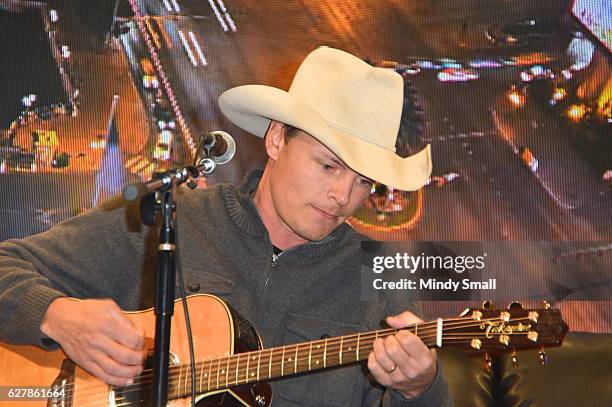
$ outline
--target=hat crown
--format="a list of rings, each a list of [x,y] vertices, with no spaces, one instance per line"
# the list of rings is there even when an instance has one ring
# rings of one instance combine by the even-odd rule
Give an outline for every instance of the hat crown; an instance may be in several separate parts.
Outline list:
[[[300,66],[289,89],[290,94],[300,99],[320,114],[330,127],[386,149],[395,152],[395,144],[399,129],[403,100],[403,81],[400,75],[385,69],[373,67],[352,55],[340,50],[325,47],[321,47],[309,54]]]

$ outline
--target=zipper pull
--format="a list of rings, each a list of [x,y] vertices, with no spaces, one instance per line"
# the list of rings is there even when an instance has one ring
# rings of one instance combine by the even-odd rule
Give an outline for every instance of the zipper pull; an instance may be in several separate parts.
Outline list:
[[[279,256],[277,254],[273,253],[272,256],[272,261],[271,265],[272,267],[276,267],[278,263],[278,258]]]

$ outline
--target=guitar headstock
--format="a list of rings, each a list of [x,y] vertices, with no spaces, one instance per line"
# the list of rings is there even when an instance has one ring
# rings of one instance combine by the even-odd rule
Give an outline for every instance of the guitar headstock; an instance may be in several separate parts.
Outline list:
[[[563,320],[560,310],[551,308],[546,304],[542,309],[524,309],[518,303],[513,303],[508,309],[477,308],[469,308],[464,311],[459,318],[450,320],[444,324],[443,345],[466,349],[473,354],[485,354],[485,365],[490,365],[490,356],[495,356],[505,352],[512,352],[512,361],[517,364],[516,351],[539,349],[542,363],[546,363],[545,347],[553,347],[560,346],[569,327]]]

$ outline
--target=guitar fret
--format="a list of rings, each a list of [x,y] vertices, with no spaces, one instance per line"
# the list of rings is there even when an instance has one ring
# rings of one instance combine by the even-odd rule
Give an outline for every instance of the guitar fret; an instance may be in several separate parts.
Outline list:
[[[260,351],[258,355],[257,372],[257,381],[261,380],[260,379],[260,372],[261,354],[262,352]]]
[[[312,360],[311,361],[312,355],[312,342],[311,342],[309,347],[308,364],[308,369],[309,371],[312,370],[311,364]]]
[[[238,354],[237,356],[236,369],[236,373],[235,384],[238,384],[239,379],[238,378],[239,372],[239,368],[240,358],[241,354]]]
[[[285,353],[286,348],[287,347],[283,346],[282,356],[281,369],[281,377],[284,376],[284,371]]]
[[[358,334],[357,337],[356,354],[356,360],[359,360],[359,352],[360,340],[360,336],[362,335]]]
[[[294,360],[294,373],[298,373],[298,353],[299,345],[294,345],[296,346],[296,350]]]
[[[339,365],[342,365],[343,363],[343,348],[342,350],[343,345],[343,341],[344,337],[342,335],[340,338],[340,346],[339,361]]]
[[[323,356],[323,365],[325,369],[327,366],[327,350],[328,340],[326,337],[325,342]]]
[[[225,386],[227,387],[228,386],[229,376],[229,369],[231,357],[228,357],[226,369],[226,382]]]
[[[273,347],[270,351],[269,367],[268,370],[268,378],[271,378],[272,376],[272,365],[273,351]]]

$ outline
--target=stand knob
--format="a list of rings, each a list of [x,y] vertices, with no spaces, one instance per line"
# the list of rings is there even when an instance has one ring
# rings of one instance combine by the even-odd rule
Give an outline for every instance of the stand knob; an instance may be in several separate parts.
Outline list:
[[[519,367],[518,356],[515,350],[513,350],[513,352],[511,356],[512,363],[515,368]]]
[[[539,352],[539,356],[540,362],[542,365],[546,365],[547,364],[549,360],[547,355],[543,349],[542,347]]]
[[[491,373],[493,364],[493,362],[491,358],[488,353],[485,353],[485,357],[483,365],[483,369],[488,373]]]

